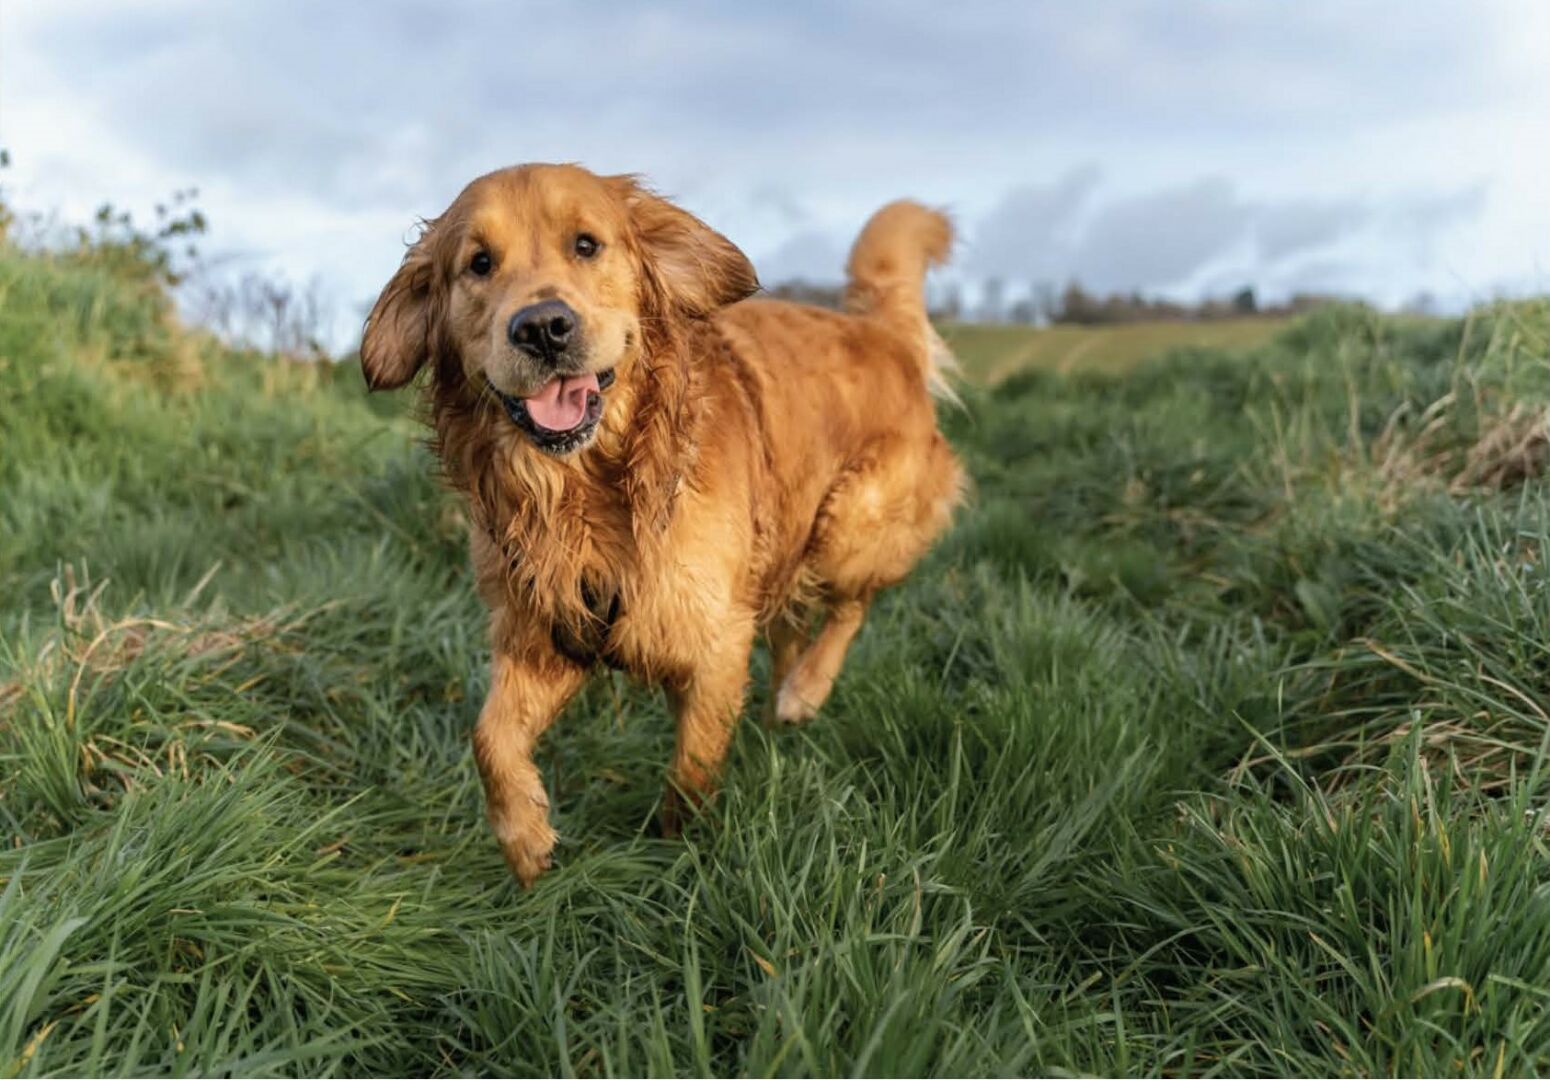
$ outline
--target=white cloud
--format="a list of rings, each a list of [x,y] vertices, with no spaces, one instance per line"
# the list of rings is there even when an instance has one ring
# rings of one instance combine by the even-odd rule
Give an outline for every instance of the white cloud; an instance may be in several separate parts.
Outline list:
[[[876,205],[905,193],[954,208],[966,238],[965,273],[1091,274],[1096,285],[1194,288],[1223,275],[1260,274],[1268,284],[1339,253],[1355,288],[1376,296],[1424,287],[1448,296],[1486,295],[1504,282],[1533,281],[1550,259],[1550,146],[1539,132],[1550,109],[1550,9],[1534,0],[1431,0],[1403,6],[1350,0],[1248,5],[1230,0],[1133,0],[1109,5],[886,2],[736,6],[697,0],[625,7],[565,4],[169,1],[134,4],[54,0],[0,5],[0,139],[16,160],[5,186],[21,204],[82,217],[107,198],[142,210],[174,189],[198,184],[215,230],[210,242],[305,279],[319,274],[339,296],[367,300],[395,266],[414,218],[437,212],[473,174],[518,160],[580,160],[607,171],[644,171],[748,249],[762,266],[816,276]],[[1464,216],[1436,200],[1474,192]]]

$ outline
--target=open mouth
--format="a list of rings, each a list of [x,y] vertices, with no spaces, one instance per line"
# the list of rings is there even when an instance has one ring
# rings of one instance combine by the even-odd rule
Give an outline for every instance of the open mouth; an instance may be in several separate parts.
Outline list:
[[[524,398],[506,394],[491,386],[514,424],[525,433],[538,448],[556,455],[568,453],[587,444],[595,432],[603,412],[603,392],[614,382],[615,374],[611,368],[603,372],[556,376],[532,395]]]

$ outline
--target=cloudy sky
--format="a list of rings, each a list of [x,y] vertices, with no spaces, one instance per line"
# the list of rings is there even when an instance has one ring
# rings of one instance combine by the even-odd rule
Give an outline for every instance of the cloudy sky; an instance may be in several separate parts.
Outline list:
[[[15,204],[82,220],[105,199],[143,211],[173,190],[196,184],[214,228],[208,246],[240,265],[320,281],[350,327],[397,263],[416,217],[435,215],[473,175],[521,160],[576,160],[602,171],[639,171],[733,238],[753,257],[765,280],[836,278],[849,239],[876,205],[905,193],[952,209],[964,237],[955,270],[965,281],[1060,282],[1188,296],[1251,284],[1270,297],[1302,289],[1346,291],[1393,305],[1425,290],[1450,307],[1501,293],[1550,291],[1550,5],[1539,1],[1149,0],[983,4],[880,0],[744,3],[214,2],[210,0],[0,0],[0,141],[14,161],[0,182]]]

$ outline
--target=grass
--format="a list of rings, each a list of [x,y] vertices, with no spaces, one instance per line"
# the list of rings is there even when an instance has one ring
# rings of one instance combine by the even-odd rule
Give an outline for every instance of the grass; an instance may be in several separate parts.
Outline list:
[[[979,489],[952,535],[869,619],[824,716],[799,734],[742,725],[723,798],[679,843],[656,839],[651,826],[671,733],[659,698],[601,675],[555,728],[541,751],[562,835],[557,869],[528,894],[514,888],[486,831],[466,737],[484,687],[483,621],[465,572],[459,509],[438,489],[403,401],[365,397],[356,374],[233,354],[169,324],[161,295],[92,263],[0,252],[0,998],[0,1072],[46,1074],[1524,1074],[1550,1069],[1550,887],[1544,747],[1550,732],[1550,522],[1542,480],[1550,305],[1494,307],[1460,321],[1396,322],[1360,308],[1335,308],[1289,324],[1261,344],[1175,349],[1127,372],[1030,370],[966,390],[967,408],[945,418]]]
[[[1061,324],[1035,330],[1024,326],[968,323],[944,326],[944,335],[962,364],[966,374],[976,382],[993,384],[1026,370],[1047,370],[1067,374],[1075,371],[1121,373],[1170,349],[1185,347],[1247,348],[1267,344],[1287,323],[1286,319],[1267,316],[1203,321],[1162,321],[1090,326]]]

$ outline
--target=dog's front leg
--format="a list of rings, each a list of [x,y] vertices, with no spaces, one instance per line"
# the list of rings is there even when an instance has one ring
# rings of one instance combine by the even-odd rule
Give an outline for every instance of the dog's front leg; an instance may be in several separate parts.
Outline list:
[[[498,643],[492,666],[490,689],[473,734],[474,751],[486,794],[487,816],[513,874],[525,888],[550,866],[556,835],[549,821],[549,799],[532,755],[538,739],[583,684],[585,671],[546,646],[530,644],[512,654],[502,652]]]
[[[746,632],[728,635],[713,652],[703,656],[686,678],[667,687],[677,720],[677,739],[661,816],[663,833],[677,835],[686,809],[694,809],[712,796],[718,785],[722,762],[727,752],[744,700],[754,631],[750,625]]]

